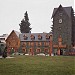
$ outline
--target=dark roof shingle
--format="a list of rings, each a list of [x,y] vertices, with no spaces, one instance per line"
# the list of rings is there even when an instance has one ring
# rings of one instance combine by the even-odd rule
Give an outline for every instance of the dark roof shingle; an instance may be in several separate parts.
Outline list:
[[[71,17],[71,13],[72,7],[71,6],[69,7],[62,7],[61,4],[58,8],[54,8],[52,16],[52,18],[61,6],[65,12],[66,12],[69,17]]]
[[[46,35],[49,35],[50,37],[50,33],[23,33],[21,35],[20,33],[19,39],[20,37],[20,41],[48,41],[51,39],[46,39]],[[42,39],[39,40],[38,37],[39,34],[42,36]],[[26,35],[28,38],[26,40],[24,39],[24,35]],[[31,39],[31,35],[33,35],[35,38],[33,40]]]

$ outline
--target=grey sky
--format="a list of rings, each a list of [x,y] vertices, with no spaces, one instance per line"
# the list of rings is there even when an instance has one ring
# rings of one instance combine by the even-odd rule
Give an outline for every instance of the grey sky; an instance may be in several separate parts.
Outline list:
[[[67,6],[72,6],[74,9],[74,0],[0,0],[0,35],[3,34],[8,33],[8,34],[13,30],[19,31],[19,24],[23,18],[24,16],[24,14],[27,10],[28,12],[29,20],[31,24],[32,32],[32,33],[35,32],[33,33],[40,32],[50,32],[51,29],[50,28],[52,24],[52,20],[51,19],[52,13],[54,8],[59,6],[61,3],[61,5],[66,7]]]

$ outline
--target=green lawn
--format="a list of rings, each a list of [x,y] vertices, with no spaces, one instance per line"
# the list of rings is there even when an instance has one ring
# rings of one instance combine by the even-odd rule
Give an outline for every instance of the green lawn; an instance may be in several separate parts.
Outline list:
[[[53,57],[49,56],[48,57],[46,56],[47,57],[43,56],[15,56],[15,58],[7,59],[8,58],[4,59],[0,59],[0,75],[75,75],[75,57],[73,56],[51,56]]]

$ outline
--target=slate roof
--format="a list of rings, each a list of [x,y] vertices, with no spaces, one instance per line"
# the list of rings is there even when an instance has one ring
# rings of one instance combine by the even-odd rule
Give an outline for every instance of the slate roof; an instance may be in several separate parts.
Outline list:
[[[72,7],[71,6],[67,7],[63,7],[61,5],[57,8],[54,8],[52,16],[52,18],[55,14],[57,10],[58,12],[58,8],[59,8],[61,7],[64,9],[62,10],[66,10],[65,11],[69,17],[71,17],[71,13]]]
[[[23,33],[19,35],[20,41],[46,41],[50,41],[50,39],[46,39],[46,35],[50,36],[50,33]],[[39,40],[38,37],[38,35],[41,35],[42,37],[43,38]],[[31,36],[32,34],[35,38],[32,40],[31,38]],[[27,38],[26,40],[24,39],[24,35],[28,37]]]

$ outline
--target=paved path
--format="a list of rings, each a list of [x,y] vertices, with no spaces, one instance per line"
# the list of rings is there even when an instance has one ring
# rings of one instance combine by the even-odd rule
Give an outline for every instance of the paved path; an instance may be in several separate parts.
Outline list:
[[[7,56],[9,57],[5,57],[8,58],[15,58],[13,57]],[[0,56],[0,60],[1,59],[4,57]]]

